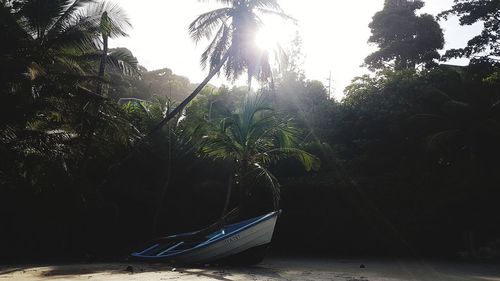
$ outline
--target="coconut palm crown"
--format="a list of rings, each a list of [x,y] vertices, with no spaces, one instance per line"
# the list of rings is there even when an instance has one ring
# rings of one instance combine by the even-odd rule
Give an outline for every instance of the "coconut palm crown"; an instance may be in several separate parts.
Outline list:
[[[203,39],[211,40],[211,42],[201,57],[201,63],[203,68],[216,69],[220,64],[224,64],[224,72],[226,77],[231,80],[238,79],[246,70],[248,73],[249,84],[252,78],[256,78],[261,81],[267,80],[270,76],[271,72],[266,51],[259,49],[256,45],[256,33],[263,26],[263,22],[260,16],[262,14],[273,14],[285,18],[291,18],[284,13],[277,0],[216,0],[217,2],[229,6],[205,13],[199,16],[196,20],[192,22],[189,28],[190,35],[195,42],[199,42]]]
[[[234,161],[235,165],[236,183],[240,192],[240,204],[247,199],[252,188],[257,185],[264,185],[272,189],[274,208],[278,208],[279,196],[279,185],[277,179],[268,169],[270,165],[275,163],[282,159],[292,157],[300,161],[307,171],[319,169],[320,162],[317,157],[299,148],[297,144],[298,131],[291,121],[279,117],[273,109],[264,106],[264,98],[260,95],[256,97],[248,97],[241,111],[217,121],[210,122],[211,129],[206,137],[201,150],[203,154],[213,159],[228,160]]]
[[[226,78],[233,81],[239,77],[247,70],[249,88],[254,77],[261,81],[268,81],[271,76],[271,70],[266,52],[257,48],[255,40],[257,31],[264,24],[259,15],[264,14],[272,14],[288,19],[293,19],[284,13],[277,0],[214,0],[228,7],[214,10],[198,16],[189,26],[189,32],[192,38],[196,42],[206,39],[211,42],[201,57],[201,66],[209,69],[209,74],[192,93],[151,130],[148,136],[158,131],[177,115],[181,113],[192,100],[198,95],[214,76],[223,70]]]
[[[108,1],[108,2],[95,3],[89,7],[89,14],[97,15],[101,15],[98,24],[98,32],[101,36],[102,51],[99,65],[98,76],[101,80],[104,79],[106,67],[106,64],[109,64],[108,58],[113,58],[113,54],[109,54],[108,42],[109,38],[116,38],[129,35],[126,32],[127,29],[132,27],[129,18],[121,7],[114,3]],[[101,95],[103,86],[101,82],[98,82],[97,93]],[[134,62],[135,67],[129,67],[129,69],[137,69],[137,61]],[[126,66],[131,64],[123,63],[122,66]],[[131,60],[124,60],[124,62],[128,62]]]

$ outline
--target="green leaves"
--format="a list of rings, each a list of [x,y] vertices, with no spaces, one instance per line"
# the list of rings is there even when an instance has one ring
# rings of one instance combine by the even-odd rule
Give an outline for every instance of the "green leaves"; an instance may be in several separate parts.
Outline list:
[[[189,32],[193,41],[197,42],[204,38],[211,39],[214,31],[220,29],[220,25],[225,25],[227,20],[229,17],[230,8],[222,8],[216,10],[205,13],[201,15],[192,22],[189,27]]]
[[[85,12],[87,15],[97,19],[98,23],[99,33],[103,36],[114,38],[128,36],[126,32],[132,25],[125,11],[116,3],[109,1],[103,1],[88,6]]]
[[[226,77],[231,80],[235,80],[247,70],[249,78],[249,86],[252,79],[256,78],[260,81],[267,81],[271,74],[267,53],[258,48],[255,41],[256,33],[263,23],[259,17],[259,13],[272,14],[287,19],[291,19],[282,10],[277,0],[260,0],[226,1],[216,1],[228,6],[205,13],[196,18],[189,27],[189,32],[192,39],[197,42],[203,39],[212,40],[201,57],[201,67],[208,68],[212,71],[222,64]],[[229,57],[224,60],[225,54]]]
[[[2,44],[0,55],[0,91],[4,100],[1,110],[0,135],[0,149],[5,157],[0,163],[1,174],[9,179],[9,185],[19,188],[32,187],[40,191],[55,186],[68,188],[80,179],[91,180],[92,176],[84,175],[89,172],[89,163],[109,165],[111,159],[122,155],[141,134],[130,120],[128,115],[113,100],[100,96],[89,90],[98,79],[95,75],[99,59],[100,27],[103,11],[107,9],[106,27],[109,35],[122,35],[129,24],[117,6],[89,0],[18,0],[13,7],[0,2],[0,25],[8,40]],[[117,74],[137,75],[137,61],[127,49],[112,50],[106,61]]]
[[[138,61],[136,57],[132,53],[130,50],[123,48],[117,48],[119,49],[114,49],[108,54],[107,59],[107,63],[111,66],[116,70],[124,75],[133,76],[141,76],[138,67]]]
[[[319,169],[320,162],[317,157],[300,149],[297,144],[298,131],[293,125],[290,120],[286,120],[279,117],[274,110],[264,105],[264,99],[260,96],[247,98],[241,111],[216,121],[207,123],[207,130],[208,134],[205,138],[201,150],[202,154],[213,159],[232,160],[238,167],[239,175],[243,183],[250,185],[247,181],[262,179],[272,191],[276,202],[279,197],[279,188],[276,178],[267,169],[270,165],[275,164],[281,159],[294,158],[301,162],[307,171]]]
[[[321,163],[318,157],[301,149],[292,147],[283,148],[275,149],[266,152],[267,155],[272,157],[274,156],[276,160],[284,158],[294,158],[300,162],[304,167],[305,170],[309,172],[313,171],[317,171],[320,169]]]
[[[423,65],[429,67],[433,65],[434,61],[440,58],[438,50],[444,48],[444,36],[441,28],[433,16],[428,14],[416,15],[416,11],[424,6],[422,1],[403,1],[405,3],[398,6],[387,4],[385,8],[376,14],[369,26],[372,32],[369,42],[377,45],[380,49],[365,58],[365,62],[371,69],[378,70],[386,68],[391,68],[399,70],[414,68],[419,65]]]
[[[462,25],[471,25],[480,22],[484,22],[484,28],[480,35],[478,35],[471,39],[464,48],[454,49],[447,51],[444,57],[446,59],[461,57],[465,57],[469,58],[475,56],[496,56],[500,55],[500,35],[499,31],[500,25],[499,19],[500,15],[500,1],[494,0],[455,0],[452,8],[440,14],[439,17],[446,19],[451,15],[455,15],[459,17],[460,23]]]

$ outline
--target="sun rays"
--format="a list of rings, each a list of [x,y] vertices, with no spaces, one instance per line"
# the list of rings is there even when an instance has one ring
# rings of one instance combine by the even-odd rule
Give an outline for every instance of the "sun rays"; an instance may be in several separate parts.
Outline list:
[[[280,47],[284,47],[290,44],[290,43],[293,38],[292,36],[297,29],[295,25],[288,23],[290,22],[280,19],[270,18],[264,18],[264,24],[258,31],[256,37],[256,44],[259,49],[272,53],[275,50]]]

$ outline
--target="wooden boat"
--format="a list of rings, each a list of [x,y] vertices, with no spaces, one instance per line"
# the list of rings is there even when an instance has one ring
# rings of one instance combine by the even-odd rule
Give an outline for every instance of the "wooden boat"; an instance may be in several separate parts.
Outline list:
[[[177,263],[190,264],[209,263],[219,261],[230,258],[232,261],[238,260],[244,263],[259,263],[263,258],[268,246],[271,242],[276,222],[281,211],[277,211],[255,218],[232,224],[225,226],[220,229],[197,241],[192,241],[188,238],[195,232],[176,235],[163,238],[159,240],[166,242],[154,242],[151,246],[140,252],[133,253],[132,256],[143,260],[160,261],[165,261]]]

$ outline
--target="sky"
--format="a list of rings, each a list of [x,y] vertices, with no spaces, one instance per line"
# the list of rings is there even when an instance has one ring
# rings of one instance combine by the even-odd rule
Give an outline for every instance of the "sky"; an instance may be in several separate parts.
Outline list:
[[[332,95],[337,99],[342,99],[344,89],[355,77],[369,72],[362,65],[364,58],[377,48],[367,43],[370,33],[368,26],[374,14],[382,9],[384,0],[310,0],[306,1],[288,0],[281,0],[280,4],[285,11],[297,20],[297,24],[266,17],[266,30],[261,31],[260,44],[265,46],[266,41],[276,41],[285,46],[297,31],[303,40],[302,50],[305,56],[303,68],[308,79],[321,81],[328,86],[328,76],[332,74]],[[129,37],[117,39],[110,42],[111,46],[129,48],[139,60],[140,64],[151,70],[169,67],[176,74],[188,77],[194,83],[202,81],[208,73],[200,68],[199,57],[208,43],[203,41],[196,45],[190,38],[187,30],[190,23],[199,15],[218,7],[217,1],[181,0],[116,0],[127,13],[134,28],[128,31]],[[482,27],[480,24],[465,27],[459,26],[457,18],[452,18],[445,22],[440,22],[445,33],[446,49],[463,47],[471,37],[479,33]],[[435,15],[451,7],[453,0],[427,0],[425,8],[419,11]],[[213,85],[232,84],[221,77],[211,81]],[[466,64],[463,59],[451,63]],[[244,84],[243,80],[235,83]]]

